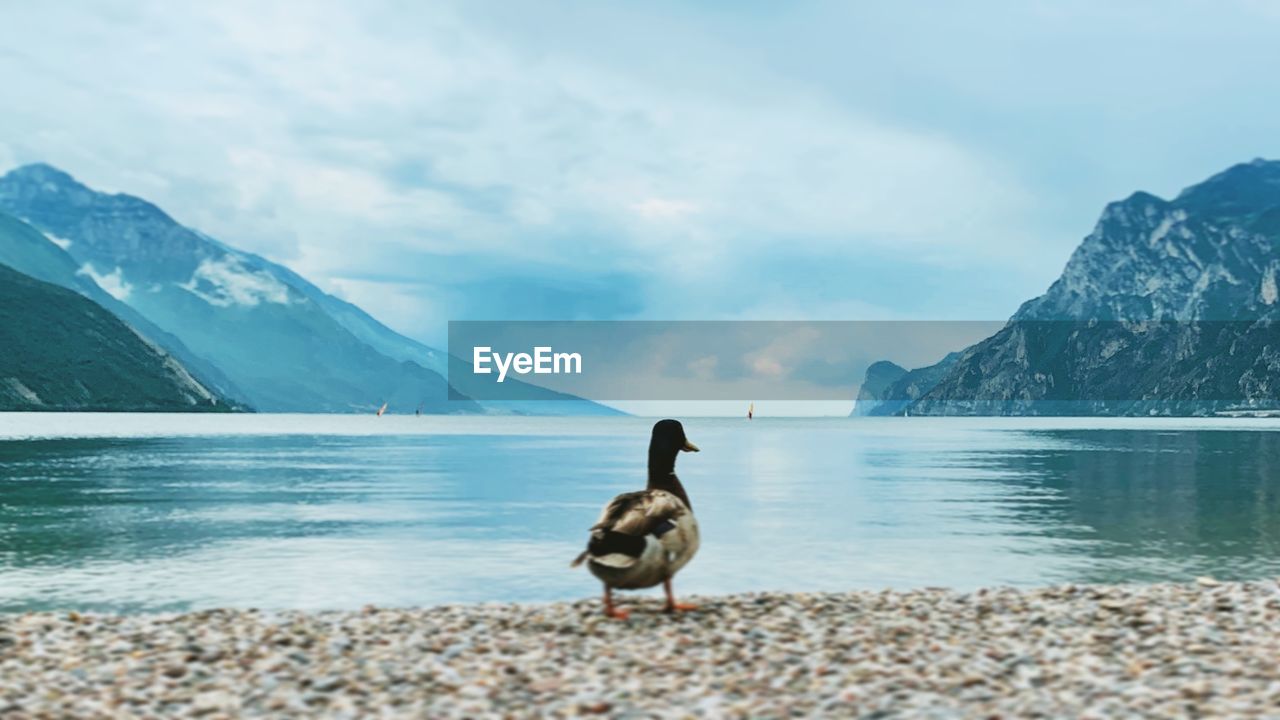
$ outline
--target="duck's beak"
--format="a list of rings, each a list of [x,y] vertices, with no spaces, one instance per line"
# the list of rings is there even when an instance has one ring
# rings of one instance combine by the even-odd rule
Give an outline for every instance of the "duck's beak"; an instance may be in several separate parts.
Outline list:
[[[686,439],[685,443],[682,449],[687,452],[699,452],[700,450],[696,445]]]

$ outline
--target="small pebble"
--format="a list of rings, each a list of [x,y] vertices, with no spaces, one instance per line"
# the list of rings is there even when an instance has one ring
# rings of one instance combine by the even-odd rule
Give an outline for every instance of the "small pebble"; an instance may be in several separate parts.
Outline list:
[[[1280,581],[1237,583],[1199,577],[1194,583],[1114,586],[1067,586],[1025,590],[989,588],[966,594],[943,589],[817,594],[762,593],[699,599],[702,610],[675,617],[664,614],[658,597],[627,596],[630,621],[604,620],[596,600],[533,606],[492,604],[411,609],[366,608],[356,612],[214,610],[186,614],[114,616],[83,613],[0,614],[0,717],[201,717],[438,718],[603,716],[612,718],[957,717],[1275,717],[1280,687]]]

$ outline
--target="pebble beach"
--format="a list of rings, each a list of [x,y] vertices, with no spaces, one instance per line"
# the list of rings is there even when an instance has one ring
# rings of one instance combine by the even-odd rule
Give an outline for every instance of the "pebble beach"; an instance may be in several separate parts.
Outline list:
[[[0,718],[135,717],[418,717],[441,718],[610,717],[623,718],[948,717],[1280,717],[1280,583],[1221,583],[1207,578],[1188,584],[1056,587],[1031,590],[994,589],[963,593],[938,589],[820,594],[775,593],[695,598],[699,611],[672,616],[661,613],[661,599],[647,595],[626,597],[633,614],[628,622],[603,618],[597,601],[536,605],[482,605],[312,613],[219,610],[163,615],[106,615],[59,612],[0,615]]]

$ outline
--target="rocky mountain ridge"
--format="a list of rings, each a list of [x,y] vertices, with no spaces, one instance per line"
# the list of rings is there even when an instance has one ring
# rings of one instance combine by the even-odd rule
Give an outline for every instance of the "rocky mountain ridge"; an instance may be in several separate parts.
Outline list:
[[[370,412],[386,402],[393,412],[460,413],[503,412],[563,414],[615,414],[612,409],[557,393],[530,394],[556,402],[534,401],[489,408],[459,395],[445,380],[450,364],[445,354],[390,330],[356,306],[327,293],[284,266],[240,250],[180,224],[155,205],[138,197],[94,191],[64,172],[45,163],[19,167],[0,178],[0,212],[12,215],[13,223],[33,226],[48,244],[34,250],[30,242],[0,242],[0,258],[8,257],[20,271],[34,272],[98,301],[178,357],[208,384],[258,410],[277,412]]]
[[[191,375],[184,366],[103,307],[72,290],[33,278],[0,264],[0,384],[0,410],[111,411],[226,411],[233,408]]]
[[[937,379],[927,388],[898,381],[880,391],[871,414],[947,415],[968,414],[1203,415],[1232,410],[1280,408],[1280,314],[1277,272],[1280,268],[1280,162],[1257,160],[1226,170],[1168,200],[1140,192],[1108,206],[1046,294],[1025,303],[1000,332],[960,352],[950,368],[927,368]]]

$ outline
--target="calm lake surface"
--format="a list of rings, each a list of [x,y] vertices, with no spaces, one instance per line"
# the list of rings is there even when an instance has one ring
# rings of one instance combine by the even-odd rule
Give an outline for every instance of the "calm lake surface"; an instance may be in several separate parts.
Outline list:
[[[584,569],[569,569],[602,505],[616,493],[643,487],[650,419],[553,418],[0,414],[0,611],[59,608],[144,611],[226,606],[318,609],[492,601],[549,601],[598,595],[599,585]],[[1280,421],[1261,419],[1181,420],[1043,419],[692,419],[684,420],[688,435],[704,452],[681,455],[678,467],[702,526],[703,550],[676,581],[679,593],[938,586],[1185,580],[1201,575],[1238,579],[1280,575]]]

